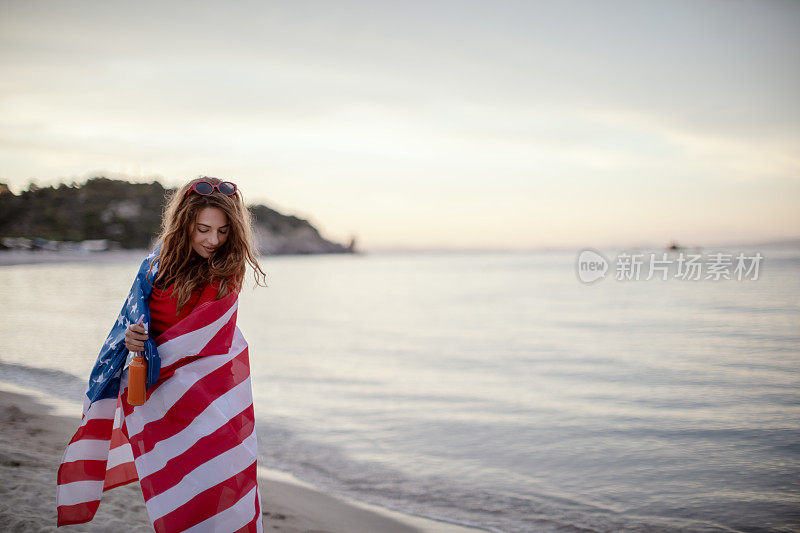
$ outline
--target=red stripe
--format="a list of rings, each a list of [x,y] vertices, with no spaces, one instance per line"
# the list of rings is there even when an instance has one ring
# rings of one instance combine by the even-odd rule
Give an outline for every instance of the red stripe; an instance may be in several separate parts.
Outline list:
[[[105,481],[103,491],[106,491],[116,487],[124,485],[138,480],[138,476],[134,462],[131,461],[122,463],[108,470],[105,475]]]
[[[254,413],[252,404],[240,413],[231,418],[231,420],[212,433],[200,439],[182,454],[174,457],[167,462],[163,468],[141,480],[141,486],[145,501],[157,495],[174,486],[197,467],[243,442],[245,438],[251,435],[254,428]]]
[[[64,525],[83,523],[91,520],[94,516],[100,504],[100,499],[99,500],[66,506],[58,506],[57,511],[58,515],[57,522],[57,527]]]
[[[231,292],[225,298],[211,302],[205,302],[193,310],[190,314],[168,329],[156,338],[156,344],[158,345],[200,328],[208,325],[221,318],[237,300],[238,296],[237,292]]]
[[[102,481],[105,477],[107,460],[77,460],[63,463],[59,467],[57,477],[57,484],[60,485],[77,481]]]
[[[193,526],[230,507],[256,486],[257,481],[256,462],[254,462],[239,473],[212,487],[200,493],[178,508],[158,519],[153,524],[156,532],[164,532],[181,531]]]
[[[205,356],[229,353],[236,327],[237,315],[238,311],[234,311],[227,323],[222,327],[219,330],[215,335],[203,348],[197,355]]]
[[[117,447],[128,443],[128,439],[120,428],[114,428],[111,434],[110,450]]]
[[[215,400],[237,385],[245,381],[249,375],[248,355],[247,350],[243,350],[240,354],[217,369],[195,382],[183,396],[171,406],[162,418],[146,424],[141,432],[129,438],[136,457],[151,451],[157,443],[171,437],[184,429]]]
[[[107,440],[114,423],[114,419],[90,419],[78,429],[70,441],[70,443],[86,438],[89,439],[94,439]]]

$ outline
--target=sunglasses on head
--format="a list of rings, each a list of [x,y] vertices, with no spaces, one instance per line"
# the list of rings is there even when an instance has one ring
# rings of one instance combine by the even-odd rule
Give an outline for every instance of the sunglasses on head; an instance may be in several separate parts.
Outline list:
[[[229,196],[235,194],[237,190],[237,186],[235,183],[227,181],[214,184],[207,181],[198,181],[193,184],[186,194],[186,196],[193,191],[201,195],[211,195],[215,188],[219,193],[224,194]]]

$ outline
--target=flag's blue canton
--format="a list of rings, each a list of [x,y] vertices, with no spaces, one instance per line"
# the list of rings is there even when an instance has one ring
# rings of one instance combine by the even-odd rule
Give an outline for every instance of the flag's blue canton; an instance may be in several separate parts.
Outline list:
[[[102,347],[90,376],[89,386],[86,394],[92,404],[96,400],[116,397],[119,393],[121,377],[128,355],[128,351],[125,345],[125,332],[130,324],[135,324],[142,315],[146,330],[149,331],[150,315],[148,302],[159,266],[157,258],[148,278],[149,262],[158,255],[160,248],[159,244],[142,262],[125,303]],[[145,343],[144,355],[147,362],[147,389],[157,381],[160,370],[160,359],[155,341],[150,337]]]

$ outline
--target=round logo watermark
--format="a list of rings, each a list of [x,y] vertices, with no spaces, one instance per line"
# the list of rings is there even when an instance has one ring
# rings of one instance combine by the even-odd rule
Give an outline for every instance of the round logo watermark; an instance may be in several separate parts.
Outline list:
[[[576,263],[576,273],[579,280],[584,283],[589,284],[605,278],[607,272],[609,267],[609,263],[604,256],[595,250],[589,249],[584,249],[578,255]]]

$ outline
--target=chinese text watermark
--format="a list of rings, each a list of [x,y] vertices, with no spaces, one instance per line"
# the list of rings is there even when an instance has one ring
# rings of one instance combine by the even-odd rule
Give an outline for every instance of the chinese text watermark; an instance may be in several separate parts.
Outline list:
[[[578,255],[576,263],[576,273],[581,282],[589,284],[606,278],[608,273],[613,270],[615,281],[634,281],[658,279],[665,281],[672,279],[687,281],[709,280],[714,281],[730,280],[741,281],[754,281],[758,279],[760,266],[764,257],[759,251],[747,256],[744,252],[734,253],[715,252],[706,254],[678,252],[618,253],[612,265],[599,251],[584,248]]]

